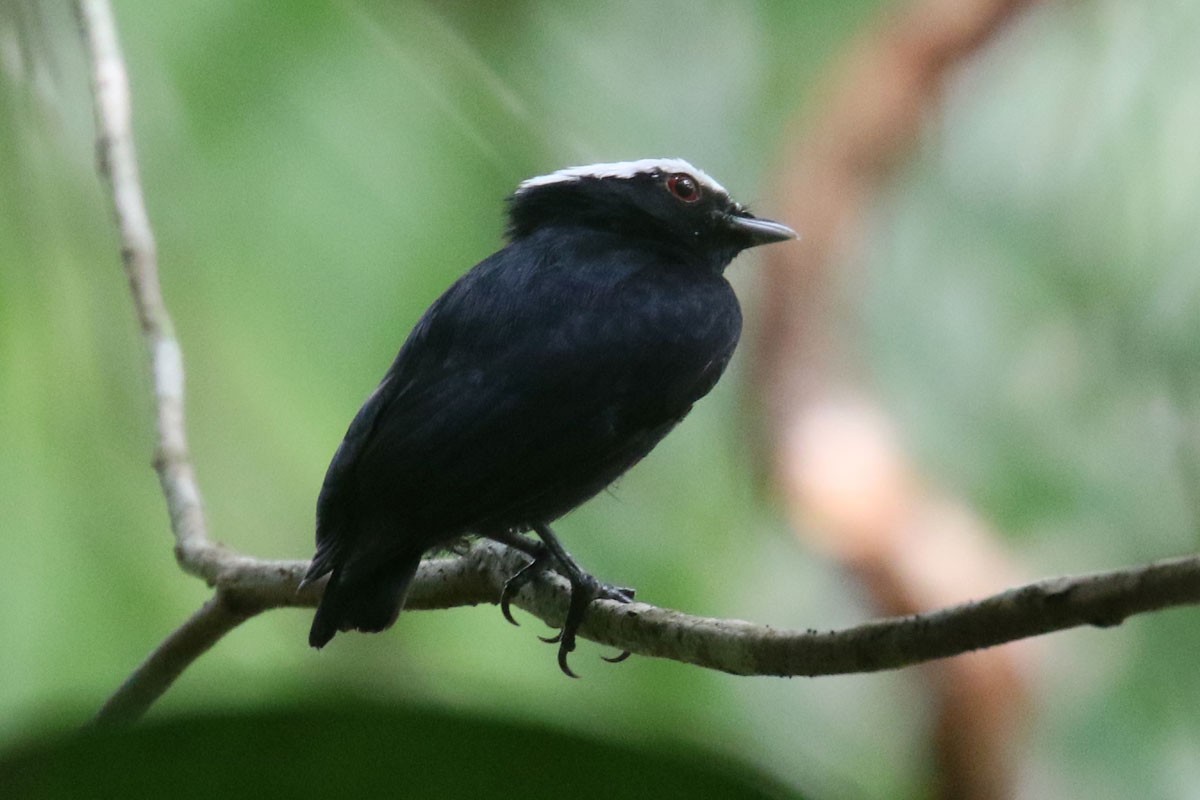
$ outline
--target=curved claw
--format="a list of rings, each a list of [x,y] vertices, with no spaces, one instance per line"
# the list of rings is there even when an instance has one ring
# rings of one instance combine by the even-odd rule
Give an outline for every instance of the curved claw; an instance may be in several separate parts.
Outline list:
[[[538,637],[548,643],[558,643],[558,664],[563,673],[573,678],[579,678],[568,666],[568,656],[576,647],[576,635],[582,624],[589,606],[595,599],[605,599],[620,603],[629,603],[633,601],[634,589],[616,587],[601,582],[583,570],[575,560],[562,546],[548,525],[541,523],[530,526],[541,540],[543,548],[537,551],[533,562],[511,578],[502,593],[502,601],[508,598],[527,580],[526,573],[545,559],[553,558],[559,570],[570,582],[570,599],[566,615],[559,633],[552,638]],[[628,651],[606,660],[616,663],[630,656]],[[502,602],[502,609],[506,609],[507,605]]]
[[[611,587],[600,583],[591,576],[585,574],[572,579],[571,595],[567,613],[559,637],[558,661],[561,670],[570,677],[578,677],[567,665],[567,655],[574,650],[576,645],[576,635],[583,622],[588,606],[597,598],[607,596]]]
[[[629,658],[631,655],[631,651],[625,650],[618,655],[610,657],[606,656],[602,656],[602,660],[614,664],[622,662]]]
[[[582,621],[583,611],[591,601],[587,599],[578,604],[581,610],[576,611],[575,589],[573,593],[566,621],[557,638],[559,645],[557,658],[560,669],[563,673],[572,678],[579,678],[580,676],[573,672],[568,665],[568,655],[576,649],[576,640],[575,633]]]
[[[567,660],[568,655],[575,650],[577,632],[581,626],[589,606],[596,599],[606,599],[621,603],[632,602],[633,590],[601,583],[591,576],[584,574],[572,581],[571,596],[567,614],[561,630],[555,637],[543,641],[559,643],[558,662],[561,670],[570,677],[576,678],[580,677],[570,669]],[[626,651],[614,657],[601,657],[612,663],[618,663],[629,657],[630,653]]]
[[[573,672],[570,668],[567,661],[567,655],[572,651],[565,647],[560,647],[558,654],[558,663],[563,673],[572,678],[578,679],[580,676]]]
[[[507,594],[502,593],[500,601],[500,605],[503,617],[511,624],[519,627],[520,623],[512,616],[509,605],[509,599]]]
[[[499,601],[500,608],[505,619],[514,626],[520,626],[511,613],[510,604],[512,597],[521,587],[526,581],[521,581],[521,585],[513,585],[517,578],[524,573],[524,568],[507,581],[503,587]]]
[[[547,557],[544,553],[535,558],[511,576],[505,583],[499,599],[499,603],[502,614],[507,621],[515,626],[520,626],[512,615],[510,606],[512,598],[544,567]]]

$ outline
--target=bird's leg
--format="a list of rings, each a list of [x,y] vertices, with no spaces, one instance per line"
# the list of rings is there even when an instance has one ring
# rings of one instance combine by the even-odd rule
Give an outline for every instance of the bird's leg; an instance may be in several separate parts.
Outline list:
[[[535,559],[542,556],[545,551],[545,547],[541,542],[511,530],[495,532],[487,532],[484,536],[521,552]]]
[[[510,605],[511,599],[521,588],[547,567],[548,563],[553,557],[545,545],[514,532],[507,531],[488,537],[522,552],[531,557],[531,561],[511,576],[505,583],[500,595],[499,604],[503,615],[512,625],[520,625],[511,614]]]
[[[559,644],[558,663],[563,672],[571,677],[578,677],[568,666],[567,657],[575,648],[577,632],[582,623],[589,605],[596,599],[607,599],[622,603],[633,602],[634,590],[602,583],[585,571],[565,549],[550,528],[544,524],[534,524],[533,529],[545,546],[545,550],[558,562],[571,585],[571,596],[567,614],[559,634],[545,641]],[[617,656],[606,660],[616,662],[626,659],[630,653],[626,651]]]

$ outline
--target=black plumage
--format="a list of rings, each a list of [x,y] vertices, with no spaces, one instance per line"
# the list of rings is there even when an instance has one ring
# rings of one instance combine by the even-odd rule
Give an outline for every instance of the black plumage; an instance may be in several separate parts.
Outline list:
[[[567,170],[525,182],[509,200],[509,244],[458,279],[423,315],[377,389],[360,409],[331,461],[317,504],[317,551],[305,581],[332,573],[311,629],[310,644],[321,648],[339,630],[380,631],[394,623],[422,555],[467,533],[496,538],[565,568],[578,599],[561,639],[560,663],[564,664],[584,609],[594,596],[628,600],[628,595],[597,583],[573,564],[549,531],[548,524],[593,496],[644,457],[716,383],[733,353],[742,326],[739,305],[722,272],[736,253],[750,246],[795,236],[783,225],[755,218],[731,200],[720,186],[684,161],[648,160]],[[518,535],[532,529],[546,542],[545,547]]]

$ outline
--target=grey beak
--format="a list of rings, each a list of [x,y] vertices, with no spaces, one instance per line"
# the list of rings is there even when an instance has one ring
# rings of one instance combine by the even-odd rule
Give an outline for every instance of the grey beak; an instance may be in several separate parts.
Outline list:
[[[731,230],[739,232],[749,237],[752,246],[756,246],[776,242],[799,238],[798,234],[789,227],[778,222],[746,215],[734,214],[727,214],[724,220]]]

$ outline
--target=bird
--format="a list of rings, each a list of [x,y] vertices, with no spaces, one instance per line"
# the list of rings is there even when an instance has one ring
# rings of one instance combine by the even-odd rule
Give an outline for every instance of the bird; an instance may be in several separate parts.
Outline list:
[[[469,536],[496,540],[524,552],[530,560],[505,586],[500,605],[510,623],[509,600],[520,587],[548,567],[565,575],[572,588],[568,612],[558,635],[558,665],[574,678],[567,660],[588,607],[597,598],[629,603],[634,592],[597,581],[571,557],[549,525],[597,494],[645,457],[714,386],[730,361],[741,332],[742,310],[724,272],[735,256],[750,247],[796,238],[793,229],[754,215],[713,178],[681,158],[650,158],[566,168],[521,182],[507,200],[507,244],[462,275],[424,312],[382,379],[353,419],[330,463],[316,502],[316,551],[301,586],[329,577],[312,623],[308,642],[319,650],[339,631],[379,632],[394,625],[423,556]]]

